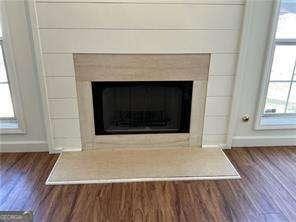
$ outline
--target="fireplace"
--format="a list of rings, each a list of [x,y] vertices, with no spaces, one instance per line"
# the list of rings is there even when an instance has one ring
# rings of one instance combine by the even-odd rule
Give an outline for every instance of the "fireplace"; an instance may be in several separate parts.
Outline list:
[[[118,134],[172,133],[189,133],[190,125],[192,89],[193,81],[149,81],[117,82],[97,82],[93,81],[92,86],[94,117],[95,135]]]
[[[128,148],[191,147],[195,146],[200,147],[202,143],[203,127],[207,88],[210,54],[104,54],[80,53],[74,55],[75,78],[77,92],[82,149]]]

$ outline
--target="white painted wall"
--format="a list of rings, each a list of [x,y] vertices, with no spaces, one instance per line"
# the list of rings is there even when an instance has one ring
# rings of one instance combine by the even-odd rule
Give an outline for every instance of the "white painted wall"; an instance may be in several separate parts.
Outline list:
[[[81,148],[76,94],[72,53],[212,53],[209,78],[203,141],[203,145],[210,145],[224,144],[226,140],[229,112],[232,96],[232,91],[239,45],[241,25],[244,11],[244,1],[240,0],[152,0],[142,1],[138,0],[112,1],[106,0],[102,1],[56,0],[37,0],[36,7],[44,67],[44,77],[46,81],[50,115],[55,143],[53,149]]]
[[[269,38],[271,25],[270,24],[273,13],[273,1],[252,1],[250,5],[252,8],[251,20],[248,32],[249,37],[243,43],[242,47],[246,47],[246,56],[244,61],[242,61],[243,66],[241,94],[238,99],[239,104],[238,117],[236,118],[235,131],[233,139],[233,146],[251,146],[296,145],[296,130],[254,130],[255,120],[260,93],[261,79],[263,75],[266,58],[267,45]],[[249,114],[251,118],[250,122],[242,122],[240,117],[244,114]]]
[[[20,88],[15,90],[19,90],[23,104],[24,119],[26,124],[26,134],[6,135],[0,135],[0,152],[8,151],[6,152],[21,151],[47,151],[48,149],[45,133],[44,118],[41,106],[41,101],[40,90],[36,68],[34,62],[35,61],[32,48],[32,43],[30,26],[27,19],[24,1],[21,0],[17,1],[7,1],[7,11],[6,11],[9,28],[16,71]]]

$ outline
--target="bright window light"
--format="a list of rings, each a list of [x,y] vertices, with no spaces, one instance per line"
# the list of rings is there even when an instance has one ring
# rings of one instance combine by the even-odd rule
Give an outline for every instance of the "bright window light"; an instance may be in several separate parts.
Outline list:
[[[283,114],[289,115],[290,114],[296,114],[296,44],[296,0],[282,0],[280,8],[279,18],[277,28],[275,41],[274,48],[273,60],[271,69],[270,78],[264,111],[264,115]]]
[[[7,73],[4,56],[3,49],[2,40],[2,36],[0,36],[0,118],[14,118],[15,116],[13,107],[12,100]],[[1,32],[0,32],[1,35],[3,33]]]

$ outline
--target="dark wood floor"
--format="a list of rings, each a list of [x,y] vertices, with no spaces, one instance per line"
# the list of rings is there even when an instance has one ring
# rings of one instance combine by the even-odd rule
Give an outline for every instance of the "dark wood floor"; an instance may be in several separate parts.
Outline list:
[[[225,152],[237,168],[242,178],[241,180],[202,181],[182,182],[157,182],[91,185],[46,186],[45,181],[53,165],[58,156],[45,153],[0,154],[1,167],[0,174],[0,210],[34,210],[35,222],[46,221],[54,222],[71,221],[166,221],[242,221],[296,221],[296,148],[238,148]]]

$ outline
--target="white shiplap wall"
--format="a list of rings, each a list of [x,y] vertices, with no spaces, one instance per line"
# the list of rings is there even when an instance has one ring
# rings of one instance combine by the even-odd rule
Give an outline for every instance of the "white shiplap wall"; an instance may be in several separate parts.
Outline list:
[[[47,88],[50,112],[54,133],[55,147],[71,148],[80,148],[80,141],[79,122],[72,53],[212,53],[210,66],[203,140],[203,145],[212,145],[225,143],[232,92],[244,7],[244,1],[240,0],[130,0],[121,1],[107,0],[102,1],[90,0],[39,0],[36,4]]]

